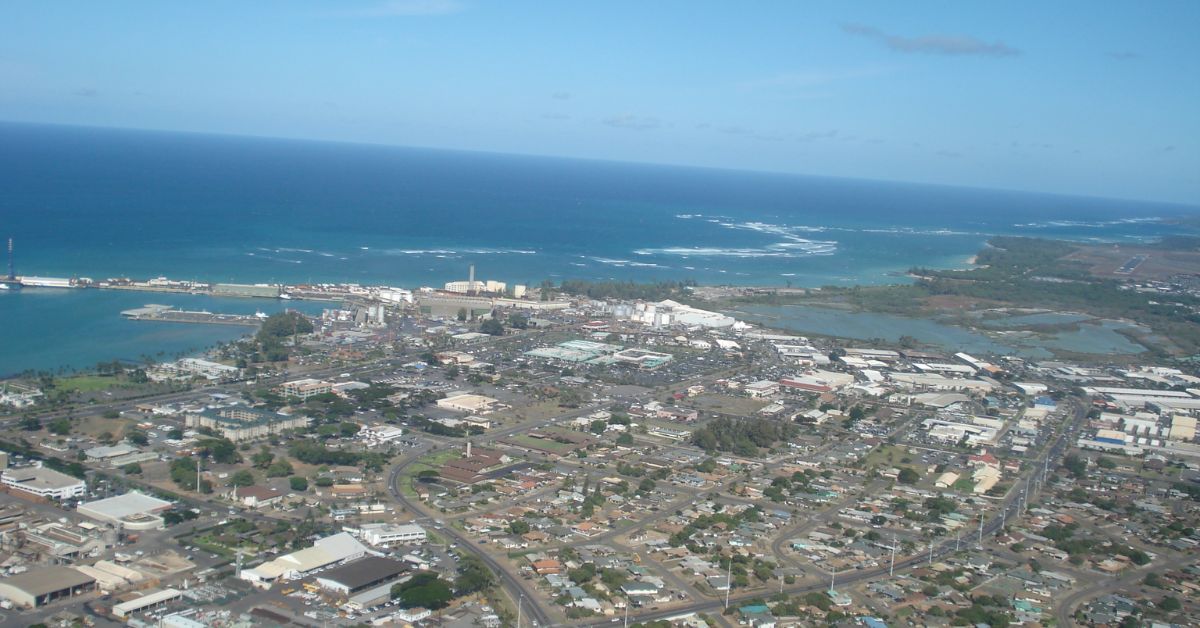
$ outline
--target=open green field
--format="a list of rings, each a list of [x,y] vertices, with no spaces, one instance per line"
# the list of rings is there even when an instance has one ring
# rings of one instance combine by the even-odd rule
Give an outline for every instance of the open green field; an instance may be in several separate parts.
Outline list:
[[[400,483],[400,489],[406,496],[415,497],[416,493],[412,486],[418,473],[425,470],[437,470],[447,461],[460,457],[461,453],[456,449],[446,449],[423,457],[406,468]]]
[[[126,383],[121,379],[114,376],[86,375],[78,375],[55,380],[56,387],[63,390],[74,390],[82,393],[102,391]]]
[[[873,467],[889,466],[895,466],[903,464],[902,460],[913,457],[903,447],[894,445],[882,444],[871,451],[862,461],[863,468],[869,469]]]

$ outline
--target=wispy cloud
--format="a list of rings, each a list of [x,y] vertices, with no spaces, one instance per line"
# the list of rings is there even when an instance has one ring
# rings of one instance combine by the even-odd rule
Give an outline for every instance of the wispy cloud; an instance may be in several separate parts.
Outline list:
[[[652,116],[641,116],[630,114],[622,114],[608,117],[603,119],[602,123],[610,127],[634,130],[649,130],[661,128],[665,124],[659,119]]]
[[[540,118],[547,120],[568,120],[572,118],[569,114],[553,112],[547,112],[541,114]]]
[[[96,97],[100,94],[96,89],[88,87],[79,88],[72,93],[77,96],[82,97],[92,98]]]
[[[571,92],[565,91],[557,91],[553,93],[552,92],[551,97],[556,100],[570,100],[573,96]]]
[[[463,4],[457,0],[385,0],[360,9],[348,11],[346,15],[361,17],[403,17],[445,15],[460,12],[465,8]]]
[[[850,23],[841,25],[842,30],[851,35],[863,37],[876,41],[897,52],[965,56],[1012,56],[1022,54],[1019,50],[999,41],[989,43],[970,36],[935,34],[909,37],[887,33],[876,28],[861,24]]]

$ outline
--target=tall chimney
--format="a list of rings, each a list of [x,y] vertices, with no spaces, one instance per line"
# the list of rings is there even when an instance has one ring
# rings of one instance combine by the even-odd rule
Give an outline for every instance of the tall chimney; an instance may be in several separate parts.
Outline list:
[[[466,443],[466,458],[470,458],[472,455],[472,445],[471,441],[468,440]]]
[[[476,292],[475,287],[475,268],[474,264],[470,264],[469,267],[468,294],[472,294]]]

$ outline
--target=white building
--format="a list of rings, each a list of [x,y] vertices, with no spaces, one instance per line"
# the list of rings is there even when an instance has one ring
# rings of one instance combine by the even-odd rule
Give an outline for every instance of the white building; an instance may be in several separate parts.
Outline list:
[[[424,543],[427,538],[426,531],[418,524],[405,524],[401,525],[386,523],[374,523],[372,524],[364,524],[356,528],[344,528],[345,531],[357,537],[369,545],[377,547],[390,547],[396,545],[407,545]]]
[[[44,467],[39,466],[5,470],[0,477],[0,483],[7,487],[40,497],[61,500],[84,495],[87,489],[85,481]]]
[[[243,569],[239,577],[258,586],[267,586],[278,580],[293,580],[301,578],[319,569],[363,557],[368,549],[348,533],[343,532],[319,540],[311,547],[278,557],[251,569]]]

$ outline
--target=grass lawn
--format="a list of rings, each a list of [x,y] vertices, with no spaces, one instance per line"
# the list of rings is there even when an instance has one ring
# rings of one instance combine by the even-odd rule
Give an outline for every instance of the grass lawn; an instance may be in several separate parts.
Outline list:
[[[437,470],[447,461],[461,457],[462,453],[458,448],[439,451],[421,458],[416,462],[406,468],[400,486],[401,491],[407,496],[416,498],[417,494],[413,487],[413,483],[418,473],[424,470]]]
[[[113,376],[85,375],[79,375],[54,380],[57,388],[65,390],[74,390],[83,393],[101,391],[124,383],[120,378]]]
[[[887,467],[898,466],[904,464],[902,461],[905,457],[912,458],[903,447],[895,445],[882,444],[870,452],[863,460],[862,464],[863,468],[869,469],[873,467]]]
[[[952,486],[953,489],[961,493],[972,493],[975,485],[974,480],[969,476],[965,476],[959,478]]]

